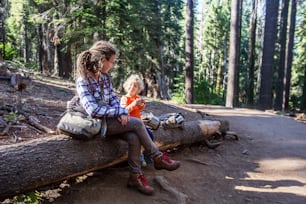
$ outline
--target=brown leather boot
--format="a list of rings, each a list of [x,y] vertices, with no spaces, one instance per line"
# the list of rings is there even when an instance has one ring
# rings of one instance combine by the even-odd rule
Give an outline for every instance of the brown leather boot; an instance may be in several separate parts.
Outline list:
[[[136,189],[142,193],[147,195],[151,195],[155,192],[154,191],[153,187],[149,186],[145,177],[143,174],[130,174],[130,176],[128,182],[128,187],[131,187]]]
[[[158,156],[154,158],[154,165],[155,169],[159,170],[161,169],[165,169],[169,171],[172,171],[178,169],[180,166],[180,162],[178,161],[172,160],[165,152],[160,156]]]

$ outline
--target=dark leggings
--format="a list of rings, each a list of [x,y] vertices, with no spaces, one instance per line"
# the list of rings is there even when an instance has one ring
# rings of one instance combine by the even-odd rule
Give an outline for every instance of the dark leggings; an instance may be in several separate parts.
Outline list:
[[[106,137],[110,137],[114,135],[119,135],[123,140],[127,141],[128,145],[128,162],[130,169],[132,173],[142,173],[140,162],[141,145],[144,147],[144,154],[145,154],[153,158],[162,154],[158,149],[148,133],[144,124],[139,118],[130,117],[130,121],[123,127],[120,122],[115,118],[107,118],[107,130]]]
[[[148,128],[146,127],[147,132],[149,135],[152,141],[154,141],[154,135],[152,131]]]

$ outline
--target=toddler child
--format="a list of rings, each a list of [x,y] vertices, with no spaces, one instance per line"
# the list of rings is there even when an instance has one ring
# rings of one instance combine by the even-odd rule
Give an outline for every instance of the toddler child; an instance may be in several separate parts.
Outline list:
[[[140,77],[137,75],[131,75],[125,82],[123,85],[125,92],[126,90],[126,95],[122,96],[121,98],[120,105],[128,110],[130,116],[132,117],[141,118],[141,111],[144,110],[145,106],[145,100],[141,98],[138,94],[144,89],[144,84]],[[142,154],[141,155],[141,164],[142,166],[146,166],[148,161],[148,163],[152,163],[153,162],[152,158],[150,158]],[[146,128],[147,131],[153,142],[154,136],[150,129]]]

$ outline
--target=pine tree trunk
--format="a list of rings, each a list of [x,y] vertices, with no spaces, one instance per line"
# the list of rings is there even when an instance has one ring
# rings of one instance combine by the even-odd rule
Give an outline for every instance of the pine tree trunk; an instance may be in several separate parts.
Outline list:
[[[186,31],[187,29],[186,36],[186,42],[185,49],[186,53],[185,72],[185,99],[187,104],[191,104],[194,103],[194,85],[193,78],[194,72],[193,74],[194,58],[193,60],[194,54],[193,46],[194,40],[193,32],[194,22],[194,1],[192,0],[187,0],[187,14]]]
[[[254,83],[255,63],[255,50],[256,34],[257,14],[257,0],[253,0],[252,12],[252,16],[250,30],[250,38],[249,57],[249,61],[250,65],[249,69],[247,83],[247,102],[249,105],[253,105],[254,103]]]
[[[266,1],[266,10],[264,31],[263,48],[262,62],[260,70],[260,81],[259,94],[258,109],[262,110],[271,109],[272,107],[272,86],[273,68],[274,64],[275,44],[276,39],[277,35],[277,24],[278,14],[279,0]]]
[[[306,65],[304,68],[304,79],[303,88],[303,92],[301,100],[301,108],[300,106],[301,112],[302,110],[305,114],[306,112]]]
[[[50,47],[49,43],[50,40],[48,35],[46,35],[44,34],[49,32],[48,29],[47,23],[44,23],[40,25],[40,41],[41,39],[40,46],[40,56],[42,61],[41,62],[41,73],[45,75],[49,75],[50,73],[51,64],[50,60]]]
[[[0,62],[2,62],[5,58],[5,27],[4,22],[5,6],[6,6],[4,1],[2,0],[0,0],[0,9],[1,7],[0,12],[0,44],[1,42],[3,46],[4,47],[0,48]]]
[[[274,109],[277,110],[282,110],[283,99],[284,83],[285,62],[286,49],[287,29],[288,14],[289,0],[283,0],[282,3],[282,7],[280,23],[280,48],[280,52],[277,81],[275,88],[275,95]]]
[[[295,28],[296,16],[296,12],[297,0],[292,0],[291,5],[290,19],[289,36],[287,50],[286,56],[285,79],[285,89],[283,105],[283,110],[288,110],[289,106],[290,85],[291,83],[291,74],[292,64],[293,54],[294,38]],[[306,108],[306,104],[305,102],[305,106]]]
[[[23,19],[24,28],[24,32],[23,30],[24,36],[24,40],[23,38],[24,44],[23,50],[24,54],[23,52],[24,58],[24,62],[27,63],[28,63],[30,58],[29,53],[30,52],[29,47],[30,47],[29,44],[30,42],[28,38],[28,23],[25,19],[27,19],[27,17],[25,17],[24,21]]]
[[[233,0],[231,6],[231,23],[230,38],[229,59],[228,80],[227,86],[226,107],[232,107],[237,106],[238,100],[238,92],[237,88],[238,84],[238,71],[239,51],[240,37],[239,30],[239,23],[240,17],[239,19],[240,10],[239,12],[240,4],[240,0]]]

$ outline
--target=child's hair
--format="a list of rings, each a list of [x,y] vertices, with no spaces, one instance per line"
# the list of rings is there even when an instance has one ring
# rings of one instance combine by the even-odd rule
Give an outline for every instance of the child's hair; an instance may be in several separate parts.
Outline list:
[[[135,75],[132,75],[124,82],[123,87],[126,92],[128,92],[128,87],[129,89],[130,84],[134,83],[138,83],[139,87],[138,93],[139,93],[144,89],[144,85],[143,81],[139,75],[133,74]]]

